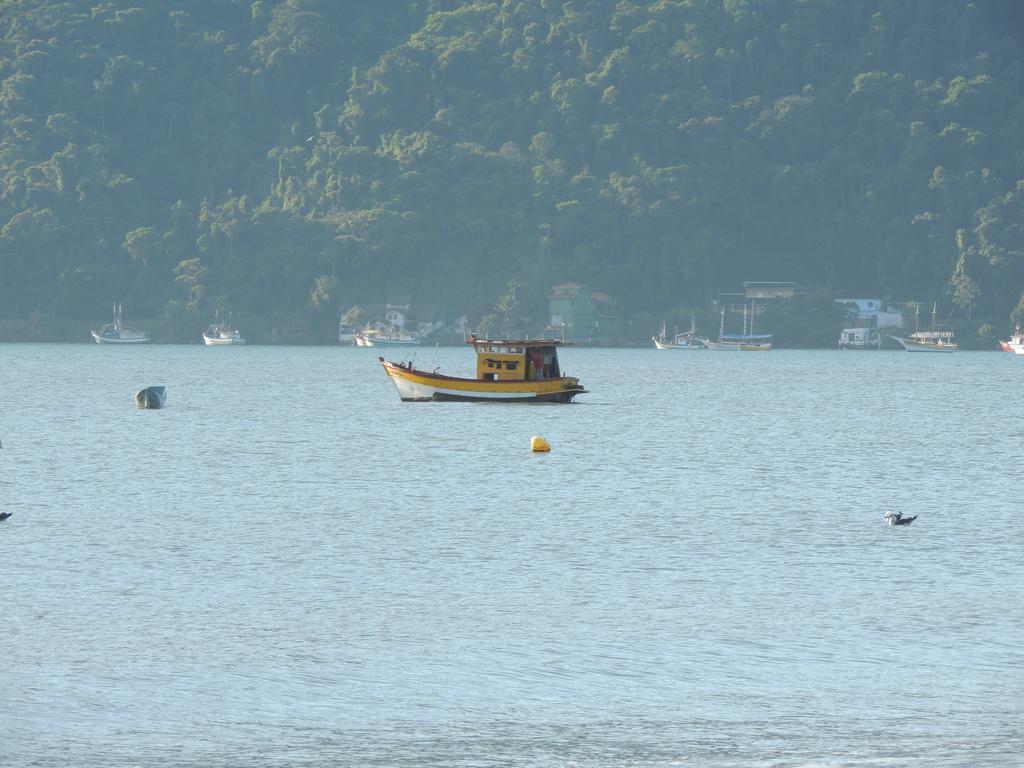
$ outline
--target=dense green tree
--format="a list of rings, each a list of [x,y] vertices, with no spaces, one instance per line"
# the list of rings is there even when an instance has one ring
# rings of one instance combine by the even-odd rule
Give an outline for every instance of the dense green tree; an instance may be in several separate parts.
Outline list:
[[[1019,7],[1008,0],[699,0],[535,2],[512,0],[413,0],[383,5],[301,0],[112,0],[86,5],[46,0],[0,0],[0,320],[94,318],[116,300],[164,324],[166,338],[194,338],[201,315],[230,306],[266,333],[283,318],[315,316],[324,336],[340,305],[381,300],[391,293],[444,304],[452,314],[494,304],[512,274],[524,283],[513,299],[540,319],[548,285],[570,279],[613,293],[628,314],[659,317],[682,306],[704,307],[712,291],[756,279],[793,280],[857,294],[941,302],[981,321],[1004,324],[1024,285],[1024,68]]]

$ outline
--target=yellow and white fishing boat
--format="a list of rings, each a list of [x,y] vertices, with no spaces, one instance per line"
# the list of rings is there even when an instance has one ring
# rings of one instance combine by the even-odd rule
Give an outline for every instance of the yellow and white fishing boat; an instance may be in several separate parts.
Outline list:
[[[479,339],[473,336],[467,342],[475,348],[477,356],[476,378],[455,377],[416,369],[412,362],[392,362],[380,357],[379,361],[391,379],[402,401],[482,401],[505,402],[570,402],[573,397],[586,391],[576,378],[561,375],[556,348],[563,343],[548,339],[522,340],[497,340]]]

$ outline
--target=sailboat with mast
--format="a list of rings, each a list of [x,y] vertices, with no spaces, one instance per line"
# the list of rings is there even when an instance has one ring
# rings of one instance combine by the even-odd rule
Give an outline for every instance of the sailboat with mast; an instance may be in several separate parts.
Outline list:
[[[748,321],[748,307],[744,304],[744,328],[742,334],[725,334],[725,306],[721,310],[721,320],[719,336],[718,340],[702,339],[703,344],[710,350],[717,351],[769,351],[772,347],[772,334],[757,334],[753,333],[754,315],[753,306],[750,307]]]
[[[96,344],[130,344],[147,343],[150,339],[149,334],[145,331],[127,326],[123,322],[123,306],[117,302],[113,306],[113,322],[104,324],[99,331],[89,330]]]
[[[903,337],[890,336],[896,341],[901,344],[907,352],[953,352],[958,349],[958,345],[955,341],[953,331],[943,330],[937,322],[937,301],[933,306],[931,325],[931,330],[921,331],[919,327],[919,305],[915,309],[915,332]]]

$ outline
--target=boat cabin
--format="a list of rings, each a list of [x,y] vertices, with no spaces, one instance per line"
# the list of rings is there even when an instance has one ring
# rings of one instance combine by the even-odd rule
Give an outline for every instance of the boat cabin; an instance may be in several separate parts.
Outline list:
[[[907,340],[914,343],[944,347],[953,347],[958,346],[954,340],[954,333],[951,331],[917,331],[908,335]]]
[[[472,337],[466,342],[473,345],[477,354],[476,379],[486,381],[534,381],[559,378],[562,376],[558,361],[556,347],[559,342],[545,339],[512,341],[506,340],[489,340]]]

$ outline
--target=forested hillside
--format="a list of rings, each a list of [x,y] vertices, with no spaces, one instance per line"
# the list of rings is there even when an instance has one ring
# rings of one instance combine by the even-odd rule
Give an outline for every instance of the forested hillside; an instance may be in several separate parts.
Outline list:
[[[403,295],[458,311],[495,304],[510,280],[522,281],[522,309],[540,317],[549,285],[568,279],[610,292],[628,314],[704,305],[709,291],[749,280],[792,280],[861,295],[938,302],[944,313],[1008,321],[1024,287],[1024,6],[1015,0],[597,0],[342,2],[331,0],[90,0],[86,2],[0,1],[0,323],[41,333],[105,317],[113,300],[123,301],[130,316],[154,318],[164,339],[189,339],[221,308],[263,329],[297,317],[327,337],[341,305]]]

